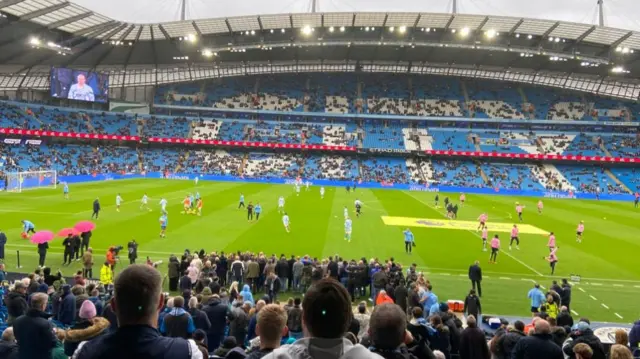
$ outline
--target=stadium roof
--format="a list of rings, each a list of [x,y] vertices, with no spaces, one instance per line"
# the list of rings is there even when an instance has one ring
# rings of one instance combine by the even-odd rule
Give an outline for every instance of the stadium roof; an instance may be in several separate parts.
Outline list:
[[[181,21],[142,23],[156,17],[142,14],[146,8],[160,20],[164,19],[156,9],[171,9],[174,0],[154,0],[153,5],[147,0],[112,0],[104,2],[85,0],[70,2],[63,0],[0,0],[0,73],[19,73],[45,71],[50,65],[90,69],[143,67],[151,68],[212,63],[219,64],[305,62],[310,61],[360,63],[400,63],[478,68],[542,70],[570,74],[574,73],[601,77],[614,76],[628,79],[640,77],[640,31],[629,30],[640,23],[625,15],[634,13],[640,2],[618,0],[610,6],[628,6],[629,12],[621,12],[627,29],[548,19],[555,16],[578,20],[575,16],[595,11],[593,6],[585,8],[583,0],[563,0],[546,11],[533,11],[532,2],[508,5],[507,1],[485,1],[487,13],[526,13],[527,17],[457,13],[427,12],[421,9],[445,11],[411,1],[394,1],[394,10],[411,10],[415,12],[355,12],[349,6],[370,10],[382,10],[391,3],[375,0],[353,0],[340,2],[352,11],[344,12],[273,14],[274,11],[295,10],[304,2],[294,1],[283,9],[281,3],[249,0],[200,10],[198,0],[188,1],[188,9],[199,14],[198,19]],[[480,11],[479,2],[461,0],[461,11],[466,7]],[[251,11],[265,10],[259,15],[230,16]],[[139,15],[140,22],[130,23],[126,14]],[[213,15],[229,14],[229,17],[202,18],[219,8]],[[537,0],[535,9],[544,8],[545,0]],[[323,10],[324,0],[317,0]],[[607,14],[609,19],[614,18],[614,13]],[[530,18],[536,14],[544,18]]]

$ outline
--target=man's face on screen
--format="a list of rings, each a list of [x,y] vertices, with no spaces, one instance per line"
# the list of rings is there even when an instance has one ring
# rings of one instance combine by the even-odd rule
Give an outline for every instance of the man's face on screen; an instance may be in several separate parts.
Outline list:
[[[86,79],[84,75],[81,74],[77,76],[77,81],[78,85],[83,86],[85,85],[86,81]]]

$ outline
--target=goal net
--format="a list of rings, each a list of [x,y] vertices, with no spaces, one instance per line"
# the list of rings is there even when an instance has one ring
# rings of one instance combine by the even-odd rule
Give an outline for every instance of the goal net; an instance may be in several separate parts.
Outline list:
[[[25,189],[47,188],[51,188],[55,189],[57,186],[57,172],[54,170],[48,170],[44,171],[37,171],[19,172],[7,173],[7,191],[14,192],[21,192]]]

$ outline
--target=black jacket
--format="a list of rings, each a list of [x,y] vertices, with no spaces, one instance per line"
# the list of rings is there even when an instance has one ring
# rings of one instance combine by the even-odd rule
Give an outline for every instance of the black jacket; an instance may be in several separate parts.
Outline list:
[[[338,280],[339,276],[339,267],[337,262],[333,261],[330,261],[328,265],[329,276],[334,279]]]
[[[100,317],[96,317],[92,321],[82,320],[76,323],[65,333],[64,348],[65,355],[71,357],[81,342],[91,340],[99,336],[107,333],[110,323],[107,319]]]
[[[49,315],[41,311],[33,309],[28,309],[26,314],[16,319],[13,325],[14,333],[19,346],[18,350],[20,359],[46,358],[51,358],[52,349],[58,344],[50,322],[48,321]]]
[[[450,339],[451,347],[451,354],[455,354],[459,353],[460,338],[461,332],[459,328],[463,325],[462,324],[459,319],[452,314],[447,312],[448,313],[441,313],[441,317],[444,324],[449,330]]]
[[[302,333],[302,309],[298,306],[293,305],[287,314],[287,327],[291,332]]]
[[[46,254],[49,247],[48,243],[41,243],[37,245],[38,249],[38,253],[41,254]]]
[[[7,310],[9,316],[16,318],[22,315],[27,311],[27,307],[26,296],[20,293],[12,291],[8,293],[4,300]]]
[[[490,355],[489,350],[485,336],[482,330],[478,328],[472,328],[468,327],[461,333],[461,338],[459,354],[461,359],[490,359]]]
[[[68,253],[72,253],[73,251],[73,239],[72,237],[68,237],[64,239],[62,244],[64,247],[64,252]]]
[[[88,245],[90,241],[91,235],[92,237],[92,232],[90,231],[86,232],[81,233],[81,235],[82,243]]]
[[[382,270],[381,270],[377,272],[372,276],[372,280],[374,288],[379,289],[383,289],[385,288],[388,281],[388,277],[386,273]]]
[[[135,242],[132,241],[128,243],[128,258],[137,259],[138,255],[137,252],[138,244]]]
[[[518,342],[520,340],[525,337],[525,333],[513,329],[501,336],[497,339],[496,348],[496,356],[501,359],[503,358],[507,359],[511,358],[513,350]]]
[[[114,333],[101,336],[87,343],[79,350],[77,359],[131,359],[135,358],[156,359],[190,358],[190,348],[187,340],[180,338],[174,338],[162,337],[156,329],[151,327],[141,325],[139,326],[128,326],[120,328]]]
[[[386,359],[419,359],[411,353],[405,345],[401,345],[401,346],[393,350],[382,350],[375,348],[375,347],[371,349],[372,352],[377,354]]]
[[[0,258],[5,258],[4,247],[7,242],[7,238],[5,233],[0,231]]]
[[[465,298],[464,307],[464,312],[470,315],[472,315],[477,319],[478,319],[478,315],[482,312],[480,299],[476,295],[472,295],[470,294]]]
[[[513,351],[511,358],[514,359],[565,359],[561,348],[553,342],[551,334],[533,334],[532,336],[528,336],[523,338],[518,341]]]
[[[180,276],[179,270],[180,264],[177,259],[177,258],[174,257],[169,260],[168,267],[168,277],[171,278],[179,278]]]
[[[561,297],[561,301],[562,305],[564,305],[569,306],[571,302],[571,295],[572,287],[568,284],[563,284],[562,288],[562,292],[559,293]]]
[[[606,359],[607,355],[605,350],[599,338],[595,335],[591,329],[587,329],[574,338],[571,342],[566,344],[563,348],[564,353],[570,358],[575,358],[575,354],[573,351],[573,347],[579,343],[584,343],[588,345],[593,350],[593,354],[592,359]]]
[[[17,359],[18,357],[18,344],[14,342],[9,342],[2,340],[0,340],[0,359]]]
[[[469,266],[469,273],[468,275],[470,280],[477,281],[481,281],[482,279],[482,271],[479,265],[474,265],[476,264]]]
[[[567,327],[572,327],[574,323],[574,321],[569,312],[560,312],[557,317],[557,326],[562,327],[569,326]]]
[[[400,285],[395,289],[394,294],[395,303],[402,308],[404,312],[407,312],[408,298],[408,292],[407,288],[403,285]]]
[[[96,199],[93,203],[93,211],[96,212],[97,212],[101,209],[99,201]]]
[[[208,331],[211,326],[211,323],[206,313],[199,309],[195,308],[191,308],[190,310],[189,308],[189,314],[191,314],[196,329],[200,329],[206,332]]]
[[[226,324],[228,312],[229,312],[227,305],[223,304],[219,298],[212,298],[207,305],[203,307],[203,311],[206,315],[211,325],[209,329],[208,334],[213,335],[222,335],[224,332]]]
[[[431,332],[429,334],[429,343],[430,349],[434,351],[438,350],[444,353],[446,358],[449,359],[451,356],[451,349],[450,334],[448,328],[444,325],[441,330],[437,330],[435,333]]]
[[[277,276],[280,278],[288,278],[289,274],[289,266],[287,261],[285,260],[281,260],[279,261],[278,261],[275,267],[275,271]]]

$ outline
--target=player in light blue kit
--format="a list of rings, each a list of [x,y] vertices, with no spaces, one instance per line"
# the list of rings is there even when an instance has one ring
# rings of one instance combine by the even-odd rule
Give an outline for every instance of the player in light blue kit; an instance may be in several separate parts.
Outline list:
[[[160,223],[161,229],[160,236],[161,238],[165,238],[165,234],[168,223],[168,217],[166,213],[160,217]]]
[[[405,250],[407,254],[411,254],[412,250],[412,248],[415,244],[415,241],[413,233],[407,228],[403,233],[404,234]]]
[[[165,198],[161,198],[160,202],[159,203],[161,206],[161,212],[166,215],[168,212],[166,211],[167,201]]]
[[[300,184],[296,183],[295,188],[297,197],[298,196],[300,195],[300,189],[301,191]]]
[[[283,224],[287,233],[291,232],[290,231],[290,221],[289,217],[286,212],[285,212],[282,218]]]
[[[256,221],[258,221],[261,213],[262,212],[262,208],[259,202],[257,202],[255,207],[254,209],[256,216]]]
[[[189,194],[190,203],[191,209],[195,208],[195,199],[193,194]]]
[[[349,218],[348,211],[348,209],[346,205],[343,210],[343,214],[346,221],[347,218]]]
[[[351,241],[352,227],[352,221],[351,219],[347,217],[345,220],[344,226],[345,232],[345,240],[349,242]]]
[[[29,233],[35,233],[35,225],[30,221],[26,220],[22,220],[21,222],[23,225],[23,232],[28,234]]]
[[[239,205],[238,204],[238,209],[243,208],[245,208],[245,198],[243,194],[241,192],[240,196]]]
[[[69,188],[67,183],[65,181],[63,189],[64,198],[68,200],[69,198]]]
[[[116,199],[116,211],[119,212],[120,212],[120,207],[123,200],[119,193],[118,192]]]
[[[325,192],[325,188],[322,186],[320,189],[321,200],[322,198],[323,200]]]

